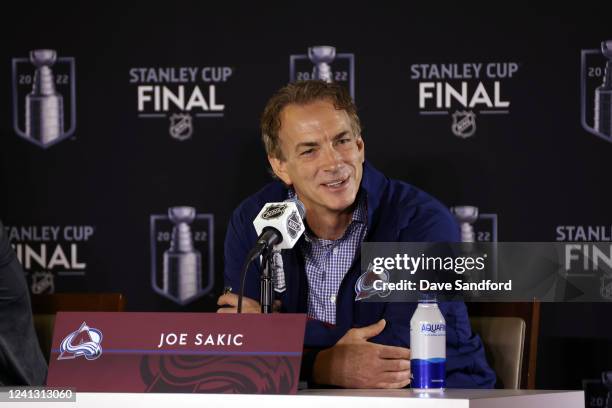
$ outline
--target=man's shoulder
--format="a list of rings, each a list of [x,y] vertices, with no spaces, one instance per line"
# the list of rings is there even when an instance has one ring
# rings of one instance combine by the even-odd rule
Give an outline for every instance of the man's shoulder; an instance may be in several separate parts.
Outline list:
[[[400,210],[407,210],[417,217],[423,217],[437,215],[450,215],[449,209],[436,198],[421,189],[401,180],[390,179],[389,188],[389,194],[391,203]]]
[[[401,231],[405,229],[403,238],[417,241],[436,240],[444,240],[453,241],[458,239],[458,225],[447,207],[434,197],[428,193],[413,185],[403,181],[395,179],[385,178],[385,187],[381,189],[377,209],[382,213],[386,213],[385,222],[393,225]]]
[[[438,213],[447,214],[448,210],[442,203],[431,195],[417,187],[404,181],[387,177],[381,172],[373,167],[370,163],[366,162],[364,169],[366,191],[375,198],[376,203],[371,203],[378,207],[385,207],[385,210],[390,209],[400,211],[405,214],[406,210],[419,213],[417,215],[422,216],[428,213]]]

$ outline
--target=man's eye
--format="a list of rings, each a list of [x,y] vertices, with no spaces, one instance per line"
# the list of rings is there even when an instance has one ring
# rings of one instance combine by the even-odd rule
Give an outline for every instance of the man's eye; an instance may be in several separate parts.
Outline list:
[[[311,154],[314,150],[315,149],[310,149],[303,151],[301,154],[302,156]]]
[[[340,139],[339,142],[341,144],[345,144],[351,141],[351,139],[349,138],[342,138],[344,139]]]

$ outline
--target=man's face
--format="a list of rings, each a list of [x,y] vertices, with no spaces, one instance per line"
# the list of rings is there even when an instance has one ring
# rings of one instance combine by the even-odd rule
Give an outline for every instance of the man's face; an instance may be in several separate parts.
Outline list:
[[[268,158],[276,175],[287,184],[292,186],[308,211],[320,214],[332,212],[337,213],[344,211],[354,203],[362,177],[362,165],[364,161],[364,144],[360,135],[353,135],[348,114],[342,110],[336,110],[329,100],[322,100],[303,105],[292,104],[285,107],[281,113],[281,127],[279,131],[280,146],[283,154],[283,160],[271,157]]]

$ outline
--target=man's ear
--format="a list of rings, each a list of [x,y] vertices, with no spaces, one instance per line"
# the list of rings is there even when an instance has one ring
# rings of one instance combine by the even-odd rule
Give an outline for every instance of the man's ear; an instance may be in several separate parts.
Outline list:
[[[268,160],[273,171],[276,176],[287,185],[292,185],[291,179],[287,171],[287,163],[286,161],[272,156],[268,156]]]
[[[359,134],[356,139],[357,146],[361,156],[361,161],[362,163],[365,162],[365,145],[362,137]]]

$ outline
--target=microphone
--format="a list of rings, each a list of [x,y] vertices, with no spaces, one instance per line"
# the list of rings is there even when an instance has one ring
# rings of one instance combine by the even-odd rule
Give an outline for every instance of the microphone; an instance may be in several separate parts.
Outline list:
[[[305,209],[303,203],[296,198],[292,198],[282,202],[266,203],[253,222],[255,228],[258,235],[256,246],[264,249],[272,247],[276,250],[285,249],[291,249],[299,239],[305,229],[303,221],[305,214]]]
[[[269,254],[270,250],[291,249],[296,243],[305,230],[303,219],[305,215],[305,207],[296,197],[282,202],[266,203],[253,222],[258,237],[254,246],[247,255],[241,273],[241,283],[237,310],[240,314],[242,310],[242,302],[247,268],[252,262],[265,252]],[[262,275],[261,302],[263,313],[271,312],[271,286],[269,273],[265,268]]]

